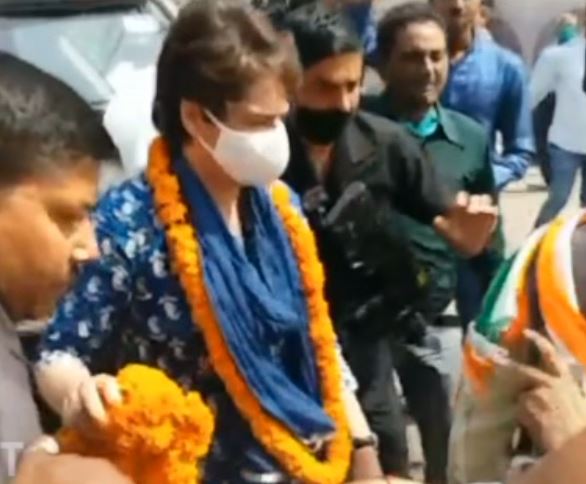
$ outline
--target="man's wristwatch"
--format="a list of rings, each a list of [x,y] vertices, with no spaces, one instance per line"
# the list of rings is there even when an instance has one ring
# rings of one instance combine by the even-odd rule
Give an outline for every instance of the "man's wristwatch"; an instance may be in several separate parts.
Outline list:
[[[354,451],[369,447],[376,449],[378,449],[379,441],[377,435],[373,433],[369,435],[364,437],[353,437],[353,447]]]

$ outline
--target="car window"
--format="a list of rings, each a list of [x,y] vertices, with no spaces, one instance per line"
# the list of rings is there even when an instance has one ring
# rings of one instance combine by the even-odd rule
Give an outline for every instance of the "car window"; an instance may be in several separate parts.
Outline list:
[[[120,88],[133,83],[136,76],[142,76],[145,69],[151,70],[157,59],[167,27],[152,14],[139,12],[117,12],[101,14],[83,14],[65,17],[33,18],[0,18],[0,50],[7,51],[40,67],[67,82],[95,106],[105,105]]]

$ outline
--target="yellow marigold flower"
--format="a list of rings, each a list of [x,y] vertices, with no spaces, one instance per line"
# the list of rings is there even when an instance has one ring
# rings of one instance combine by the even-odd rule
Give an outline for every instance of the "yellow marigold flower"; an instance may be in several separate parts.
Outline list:
[[[122,404],[108,408],[109,420],[106,426],[95,429],[96,435],[92,438],[69,428],[62,430],[59,436],[63,451],[108,459],[139,484],[193,484],[198,482],[198,462],[207,455],[212,439],[215,418],[198,393],[186,393],[161,371],[140,365],[129,365],[118,374],[118,381],[124,397]]]

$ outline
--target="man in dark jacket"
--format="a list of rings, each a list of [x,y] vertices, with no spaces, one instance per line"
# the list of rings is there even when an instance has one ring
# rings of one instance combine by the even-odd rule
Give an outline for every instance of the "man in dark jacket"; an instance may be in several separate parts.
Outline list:
[[[304,208],[317,237],[321,257],[326,269],[328,298],[345,354],[359,384],[358,396],[372,429],[379,437],[379,454],[384,471],[389,474],[406,474],[409,466],[400,403],[394,392],[392,376],[393,371],[388,339],[388,332],[403,333],[397,336],[410,338],[419,330],[402,322],[415,310],[418,288],[422,275],[412,263],[408,246],[397,233],[396,212],[402,212],[435,229],[449,243],[467,253],[476,253],[485,246],[496,218],[490,197],[472,197],[446,192],[432,165],[406,131],[397,124],[359,110],[364,54],[362,42],[344,15],[321,4],[316,3],[302,7],[286,15],[283,27],[289,29],[297,45],[304,70],[304,77],[289,120],[289,131],[292,150],[291,162],[284,178],[301,196]],[[341,234],[335,220],[343,219],[342,228],[351,228]]]
[[[365,97],[363,104],[365,109],[403,125],[432,162],[445,186],[454,193],[463,190],[472,193],[496,193],[489,153],[489,138],[482,126],[470,118],[442,106],[439,100],[446,83],[449,69],[446,32],[443,21],[427,3],[405,3],[389,10],[379,22],[378,38],[380,62],[385,88],[383,94]],[[457,361],[460,350],[457,317],[446,314],[456,295],[458,256],[431,228],[404,214],[399,221],[418,262],[424,267],[429,279],[428,288],[421,312],[428,324],[426,336],[419,341],[406,344],[393,342],[393,355],[410,412],[419,426],[426,462],[426,482],[436,484],[446,483],[448,437],[451,424],[451,411],[457,368],[453,361]]]

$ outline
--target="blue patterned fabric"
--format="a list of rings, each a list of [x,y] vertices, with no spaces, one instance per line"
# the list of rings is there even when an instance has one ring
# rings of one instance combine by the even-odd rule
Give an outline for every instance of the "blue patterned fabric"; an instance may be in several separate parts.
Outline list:
[[[41,346],[41,365],[65,354],[80,357],[93,373],[102,372],[113,373],[126,364],[133,362],[147,364],[162,369],[186,389],[199,390],[216,409],[216,440],[207,464],[206,483],[228,482],[233,483],[248,482],[240,477],[242,469],[251,472],[271,472],[280,469],[254,439],[247,424],[240,416],[218,377],[213,373],[201,333],[191,318],[190,311],[177,277],[170,270],[165,233],[155,214],[152,192],[144,176],[140,176],[112,190],[100,201],[95,216],[102,258],[84,268],[74,288],[62,301],[44,336]],[[355,389],[355,382],[344,365],[346,385]]]
[[[493,167],[497,188],[501,189],[511,182],[523,178],[535,152],[529,94],[527,84],[527,73],[522,59],[512,52],[496,44],[486,31],[478,31],[472,50],[463,59],[452,65],[448,83],[442,97],[442,105],[471,117],[484,126],[496,145],[497,132],[501,134],[503,143],[502,154],[493,149]]]

